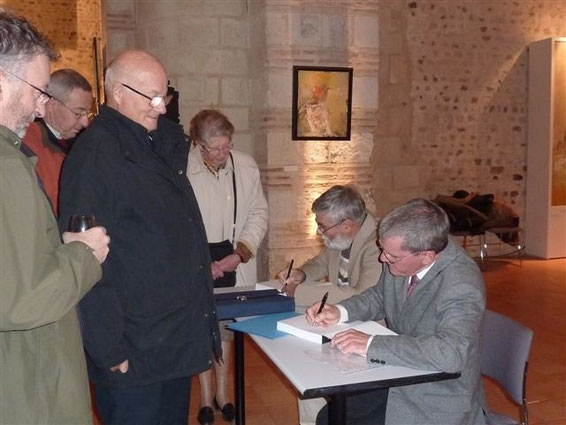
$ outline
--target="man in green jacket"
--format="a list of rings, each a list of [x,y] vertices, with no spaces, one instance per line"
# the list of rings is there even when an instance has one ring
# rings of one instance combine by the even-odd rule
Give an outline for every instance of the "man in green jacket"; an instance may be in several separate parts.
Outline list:
[[[91,424],[92,420],[84,355],[75,305],[101,277],[101,265],[108,252],[109,238],[102,227],[96,227],[81,233],[64,233],[61,239],[51,207],[35,174],[32,154],[23,150],[21,139],[30,123],[45,112],[45,104],[50,97],[45,91],[49,81],[50,60],[58,56],[47,40],[28,22],[0,8],[0,424]]]

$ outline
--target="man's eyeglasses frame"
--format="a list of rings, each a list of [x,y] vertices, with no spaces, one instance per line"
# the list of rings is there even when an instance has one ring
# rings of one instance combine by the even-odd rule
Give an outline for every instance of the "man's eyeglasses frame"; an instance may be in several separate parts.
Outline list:
[[[346,222],[346,218],[344,218],[333,225],[327,228],[324,228],[321,224],[317,223],[317,227],[321,232],[321,233],[325,234],[330,230],[344,223],[345,220]]]
[[[394,264],[399,263],[410,257],[414,256],[421,253],[423,251],[417,251],[402,257],[398,257],[391,254],[384,249],[381,245],[378,239],[376,242],[378,249],[380,249],[380,254],[383,254],[384,256],[387,260],[389,264]]]
[[[95,114],[91,111],[88,111],[76,112],[64,103],[64,102],[53,96],[52,95],[52,99],[56,100],[59,103],[72,113],[73,113],[76,119],[78,120],[82,118],[83,117],[87,117],[89,120],[93,118]]]
[[[163,103],[165,106],[165,96],[159,95],[158,95],[151,97],[132,87],[124,83],[119,83],[123,86],[143,97],[149,100],[150,101],[149,103],[151,107],[155,108],[159,106]]]
[[[5,69],[1,70],[23,82],[37,91],[39,94],[36,99],[36,101],[43,105],[53,97],[51,94],[29,82],[15,74]]]

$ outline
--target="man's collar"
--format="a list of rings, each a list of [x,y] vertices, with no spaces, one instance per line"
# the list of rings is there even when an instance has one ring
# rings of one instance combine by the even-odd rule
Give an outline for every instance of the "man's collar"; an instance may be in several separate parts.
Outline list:
[[[427,273],[433,266],[436,262],[436,260],[435,260],[428,266],[420,271],[416,274],[419,280],[422,280]]]
[[[116,119],[120,119],[137,134],[141,136],[145,137],[149,135],[149,131],[145,127],[131,119],[112,107],[105,105],[101,105],[99,111],[100,111],[99,115],[105,115],[107,114],[112,117]]]
[[[62,138],[60,132],[59,132],[52,127],[44,118],[43,121],[49,130],[57,139],[61,139]]]
[[[2,125],[0,125],[0,135],[7,140],[7,142],[13,145],[18,149],[20,149],[21,143],[22,145],[21,139],[17,136],[18,135],[8,128]]]

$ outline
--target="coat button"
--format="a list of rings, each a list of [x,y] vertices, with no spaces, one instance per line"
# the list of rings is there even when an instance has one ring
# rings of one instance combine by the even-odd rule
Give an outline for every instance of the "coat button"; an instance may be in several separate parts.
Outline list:
[[[208,318],[208,313],[205,313],[204,316],[206,318]]]
[[[182,175],[184,173],[182,169],[179,169],[178,172],[179,175]]]

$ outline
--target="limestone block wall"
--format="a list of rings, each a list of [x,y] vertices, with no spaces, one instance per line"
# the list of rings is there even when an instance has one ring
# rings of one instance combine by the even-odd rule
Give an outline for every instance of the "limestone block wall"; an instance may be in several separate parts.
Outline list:
[[[236,127],[235,148],[253,155],[261,167],[270,208],[270,225],[267,238],[259,254],[260,276],[266,278],[285,265],[291,256],[299,263],[320,248],[309,207],[313,200],[333,184],[355,182],[361,188],[370,209],[374,210],[372,191],[373,183],[370,162],[378,101],[378,48],[377,1],[344,1],[312,2],[295,0],[277,1],[222,0],[160,1],[106,0],[105,4],[108,30],[108,59],[126,47],[138,47],[148,50],[160,58],[168,69],[172,84],[179,90],[181,120],[185,125],[199,109],[206,107],[220,108],[232,119]],[[291,140],[292,65],[354,66],[352,140],[347,142],[295,142]]]
[[[449,194],[458,189],[496,194],[498,198],[515,209],[524,219],[526,178],[528,44],[539,39],[564,35],[566,31],[566,2],[533,0],[513,1],[494,0],[452,1],[419,0],[419,1],[380,2],[380,101],[378,119],[380,123],[374,152],[376,184],[375,193],[377,203],[388,207],[414,196],[434,197],[438,193]]]
[[[187,128],[191,118],[202,108],[220,108],[231,120],[236,128],[234,142],[236,149],[252,154],[254,150],[250,129],[251,91],[250,58],[247,1],[241,0],[141,1],[127,0],[106,0],[106,11],[108,30],[108,60],[112,59],[121,50],[134,47],[146,50],[158,57],[167,68],[171,84],[179,91],[181,123]]]
[[[47,35],[61,55],[60,59],[51,65],[53,70],[64,68],[73,68],[85,76],[94,87],[94,62],[93,37],[103,41],[103,26],[101,10],[101,0],[59,0],[55,2],[39,0],[1,0],[0,4],[27,18],[42,32]]]
[[[254,100],[254,119],[259,128],[254,133],[255,146],[265,146],[264,182],[270,208],[270,226],[264,254],[264,270],[271,276],[288,265],[292,257],[298,266],[321,249],[311,208],[312,201],[334,184],[355,183],[362,193],[370,210],[375,211],[373,191],[374,184],[370,160],[374,146],[375,118],[378,106],[379,34],[377,1],[328,1],[314,2],[290,0],[267,0],[262,2],[254,2],[253,11],[257,24],[251,28],[252,40],[258,45],[252,49],[262,58],[254,63],[252,72],[261,76],[261,84]],[[350,141],[291,141],[292,65],[342,66],[354,68],[353,89],[352,133]]]
[[[323,0],[315,2],[304,0],[218,0],[164,1],[105,0],[108,32],[108,58],[124,47],[142,47],[154,53],[169,67],[172,83],[181,93],[181,119],[185,124],[200,107],[221,107],[236,124],[235,147],[254,155],[262,170],[264,186],[270,206],[270,225],[266,241],[260,252],[260,276],[265,278],[284,268],[293,257],[298,265],[321,248],[310,209],[312,201],[331,185],[353,182],[361,189],[370,210],[381,216],[399,203],[418,196],[429,198],[461,189],[494,194],[524,217],[525,204],[528,44],[536,40],[566,34],[566,2],[562,0]],[[346,66],[354,68],[352,139],[346,142],[291,141],[292,65]]]

